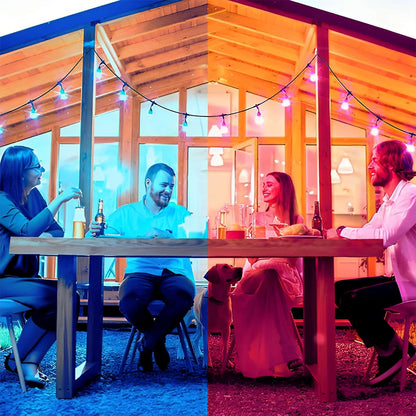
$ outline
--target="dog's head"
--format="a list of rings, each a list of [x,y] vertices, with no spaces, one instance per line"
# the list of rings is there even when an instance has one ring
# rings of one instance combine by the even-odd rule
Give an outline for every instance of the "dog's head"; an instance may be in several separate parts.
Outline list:
[[[210,268],[204,277],[205,279],[214,284],[218,284],[225,283],[231,285],[238,282],[242,276],[242,267],[236,267],[226,264],[217,264]]]

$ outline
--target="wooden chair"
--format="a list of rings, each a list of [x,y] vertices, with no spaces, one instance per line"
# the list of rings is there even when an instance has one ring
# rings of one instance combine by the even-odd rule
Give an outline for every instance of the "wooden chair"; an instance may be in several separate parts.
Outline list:
[[[178,334],[182,350],[183,350],[186,365],[189,372],[193,372],[193,368],[189,353],[188,348],[195,363],[198,364],[198,360],[195,353],[186,325],[183,319],[182,319],[176,329]],[[119,373],[121,374],[124,370],[132,345],[134,346],[130,360],[131,365],[134,360],[141,334],[139,330],[135,327],[133,325],[130,334],[120,367]],[[148,308],[152,316],[156,317],[160,312],[164,306],[163,300],[155,300],[150,303]]]
[[[23,313],[31,309],[30,308],[18,302],[11,299],[0,298],[0,315],[6,319],[6,323],[9,333],[12,346],[12,349],[21,388],[23,392],[26,392],[26,385],[23,373],[20,357],[17,346],[16,337],[14,330],[13,322],[13,318],[19,317],[18,318],[20,322],[24,321],[23,317]]]
[[[404,320],[403,347],[403,355],[400,376],[400,391],[403,391],[406,383],[406,374],[407,370],[415,374],[412,370],[408,369],[411,364],[416,361],[416,354],[409,360],[407,360],[408,351],[410,334],[410,327],[412,322],[416,322],[416,300],[411,300],[394,305],[386,309],[386,314],[385,319],[388,320],[393,317]],[[375,350],[372,355],[364,378],[367,382],[369,375],[377,354],[376,354]]]

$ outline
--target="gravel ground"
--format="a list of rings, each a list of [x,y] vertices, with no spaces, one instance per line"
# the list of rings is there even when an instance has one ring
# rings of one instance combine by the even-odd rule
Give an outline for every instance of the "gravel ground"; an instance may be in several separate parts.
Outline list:
[[[176,361],[177,336],[168,336],[167,345],[172,358],[171,366],[164,373],[156,369],[152,374],[142,374],[137,371],[134,364],[119,377],[118,370],[129,332],[125,330],[105,329],[103,341],[103,367],[102,376],[80,392],[73,399],[59,400],[55,398],[55,354],[52,350],[46,358],[42,369],[52,379],[44,390],[30,389],[22,395],[16,376],[0,368],[0,416],[38,415],[47,416],[51,415],[66,416],[83,414],[105,416],[115,414],[153,416],[181,415],[185,416],[280,415],[366,415],[385,416],[416,415],[416,376],[408,374],[408,381],[404,392],[400,392],[397,377],[388,386],[374,388],[363,385],[361,378],[364,373],[369,353],[365,347],[354,341],[354,332],[346,330],[337,330],[337,367],[338,401],[334,403],[318,403],[310,378],[304,376],[301,368],[290,379],[275,379],[267,378],[252,380],[243,378],[237,371],[228,370],[221,376],[216,369],[219,355],[219,337],[212,336],[210,340],[214,359],[214,370],[208,373],[200,367],[189,375],[183,361]],[[85,348],[85,332],[78,332],[78,359],[82,361]]]

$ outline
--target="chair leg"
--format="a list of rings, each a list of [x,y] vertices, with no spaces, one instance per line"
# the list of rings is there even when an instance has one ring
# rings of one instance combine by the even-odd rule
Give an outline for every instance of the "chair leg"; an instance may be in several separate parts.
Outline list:
[[[198,365],[198,359],[196,355],[195,350],[190,338],[186,325],[183,319],[182,319],[180,323],[181,327],[182,326],[185,337],[190,351],[196,365]]]
[[[133,325],[132,327],[128,341],[122,360],[119,371],[119,375],[120,374],[123,372],[131,347],[133,341],[136,333],[136,329]],[[135,346],[136,348],[136,343]]]
[[[21,363],[20,356],[18,351],[16,339],[13,326],[13,322],[12,317],[11,315],[7,315],[7,324],[9,332],[12,348],[13,353],[20,384],[23,392],[26,392],[26,386]]]
[[[132,354],[130,362],[130,366],[133,363],[136,355],[136,353],[138,350],[138,344],[140,340],[141,336],[141,332],[136,328],[135,327],[136,334],[135,332],[135,337],[134,341]]]
[[[181,346],[183,350],[186,364],[187,367],[189,372],[193,372],[193,368],[189,355],[185,342],[184,331],[182,327],[181,326],[181,322],[177,327],[177,329],[181,345]]]
[[[404,389],[406,381],[407,365],[408,346],[411,320],[409,316],[406,316],[404,322],[403,346],[403,354],[401,370],[400,375],[400,391],[402,392]]]
[[[303,356],[303,350],[304,350],[303,346],[303,342],[302,337],[301,337],[295,321],[293,315],[292,316],[292,322],[295,336],[297,340],[300,350]]]
[[[370,378],[370,374],[377,356],[375,349],[373,349],[372,355],[371,355],[369,363],[367,367],[366,372],[363,378],[363,382],[368,382]],[[384,318],[388,323],[391,313],[390,311],[386,311]]]

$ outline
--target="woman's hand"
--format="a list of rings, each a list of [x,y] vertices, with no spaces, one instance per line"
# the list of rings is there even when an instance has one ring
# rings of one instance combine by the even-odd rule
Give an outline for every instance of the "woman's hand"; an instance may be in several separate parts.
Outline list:
[[[82,198],[82,191],[78,188],[74,187],[70,187],[68,188],[67,188],[54,199],[48,206],[48,208],[51,212],[54,217],[62,204],[72,199],[78,198]]]
[[[82,192],[79,188],[73,187],[68,187],[70,188],[66,188],[63,192],[58,195],[57,200],[58,198],[60,199],[60,203],[63,203],[68,201],[72,199],[81,198],[83,197]]]

